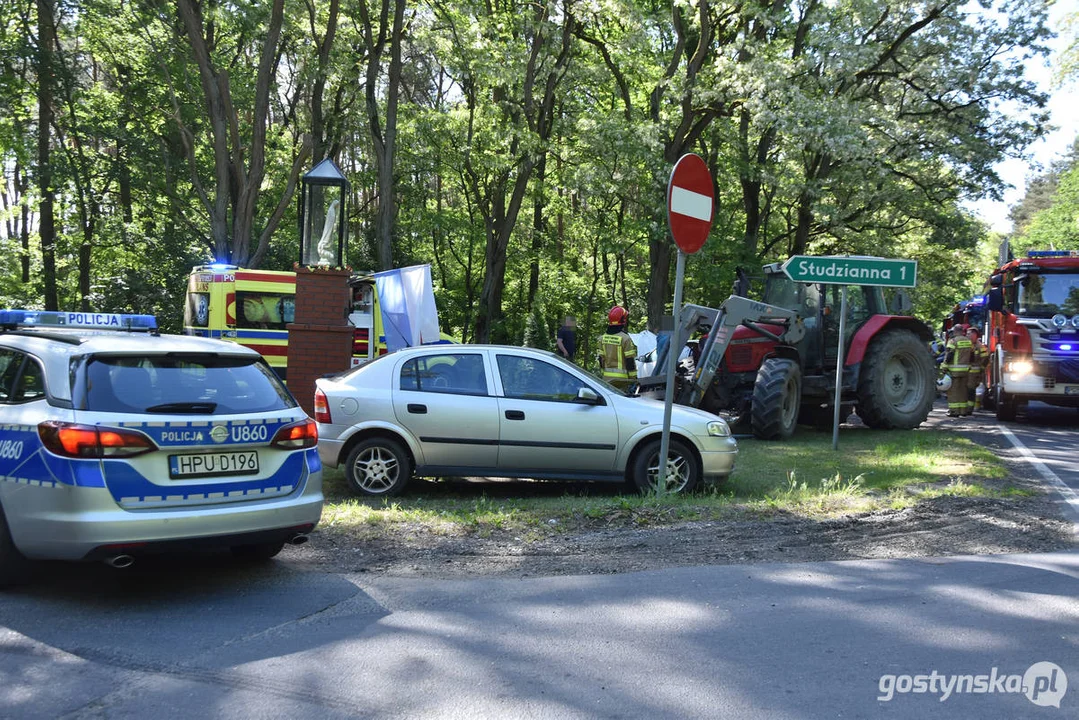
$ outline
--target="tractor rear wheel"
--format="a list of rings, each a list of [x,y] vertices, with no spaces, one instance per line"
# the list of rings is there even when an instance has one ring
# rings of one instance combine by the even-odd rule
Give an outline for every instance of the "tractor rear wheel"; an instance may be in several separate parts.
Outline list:
[[[768,440],[791,438],[797,424],[801,401],[801,370],[795,361],[783,358],[768,358],[760,367],[753,390],[751,414],[751,422],[754,435],[758,438]]]
[[[880,429],[909,429],[917,427],[928,417],[936,394],[934,361],[924,342],[910,330],[896,329],[884,332],[874,339],[863,359],[857,390],[857,414],[867,426]]]

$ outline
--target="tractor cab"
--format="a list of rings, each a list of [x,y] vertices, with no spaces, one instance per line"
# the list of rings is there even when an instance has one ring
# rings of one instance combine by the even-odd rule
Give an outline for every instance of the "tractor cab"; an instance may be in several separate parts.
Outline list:
[[[804,369],[834,368],[838,346],[839,316],[842,306],[842,285],[797,283],[784,274],[777,263],[765,267],[764,303],[788,309],[797,313],[805,328],[805,336],[798,347]],[[847,285],[847,315],[843,347],[850,347],[852,340],[862,326],[875,315],[887,315],[887,309],[882,287],[853,285]]]

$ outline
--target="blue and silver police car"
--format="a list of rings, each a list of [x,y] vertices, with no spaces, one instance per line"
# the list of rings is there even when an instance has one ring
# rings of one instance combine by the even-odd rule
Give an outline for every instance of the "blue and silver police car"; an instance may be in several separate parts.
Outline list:
[[[158,335],[153,316],[0,310],[0,585],[19,576],[27,559],[101,560],[122,568],[141,554],[216,546],[230,547],[238,554],[255,558],[273,557],[286,542],[302,542],[319,520],[323,500],[316,427],[258,353],[233,343],[182,336]]]

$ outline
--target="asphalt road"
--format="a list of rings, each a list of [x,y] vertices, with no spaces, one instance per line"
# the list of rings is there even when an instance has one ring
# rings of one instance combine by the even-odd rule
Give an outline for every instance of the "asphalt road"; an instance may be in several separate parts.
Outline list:
[[[1070,513],[1073,521],[1079,524],[1079,409],[1054,407],[1040,403],[1030,403],[1016,422],[1000,424],[1008,438],[1017,448],[1046,480],[1049,484],[1053,484],[1052,476],[1056,476],[1070,491],[1062,489],[1062,494],[1068,499],[1068,506],[1065,511]],[[1033,458],[1022,452],[1021,447],[1027,448]]]
[[[55,566],[53,578],[0,598],[0,715],[6,718],[290,718],[745,717],[794,718],[847,717],[1079,717],[1079,553],[1051,555],[688,568],[625,575],[444,582],[307,573],[281,561],[252,569],[227,560],[145,563],[122,575],[105,566]],[[917,675],[1024,675],[1033,664],[1048,661],[1069,675],[1046,680],[1039,701],[1060,700],[1060,708],[1035,706],[1023,693],[1006,693],[1002,680],[992,694],[944,693],[912,693]]]
[[[980,411],[969,417],[957,419],[945,418],[944,406],[939,401],[929,419],[929,424],[938,429],[953,429],[969,436],[1008,459],[1024,464],[1040,477],[1045,486],[1055,491],[1060,501],[1062,515],[1071,519],[1079,531],[1079,409],[1054,407],[1040,402],[1029,403],[1014,422],[998,422],[992,412]]]
[[[7,718],[632,718],[816,718],[829,717],[954,718],[1079,718],[1079,552],[1036,555],[686,568],[620,575],[498,580],[438,581],[310,572],[289,559],[253,567],[222,557],[147,560],[122,573],[101,565],[49,564],[36,584],[0,595],[0,717]],[[1075,484],[1076,415],[1041,406],[1006,428],[1065,485]],[[984,412],[963,427],[1003,448],[1004,430]]]

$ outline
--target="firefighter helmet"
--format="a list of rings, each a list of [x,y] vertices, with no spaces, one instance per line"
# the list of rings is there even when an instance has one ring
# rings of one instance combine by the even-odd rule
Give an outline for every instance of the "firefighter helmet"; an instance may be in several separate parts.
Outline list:
[[[628,320],[628,312],[621,305],[615,305],[610,310],[608,314],[608,320],[610,325],[624,325]]]
[[[950,389],[952,385],[952,378],[948,375],[944,375],[938,379],[936,384],[937,386],[937,390],[942,393],[947,393]]]

